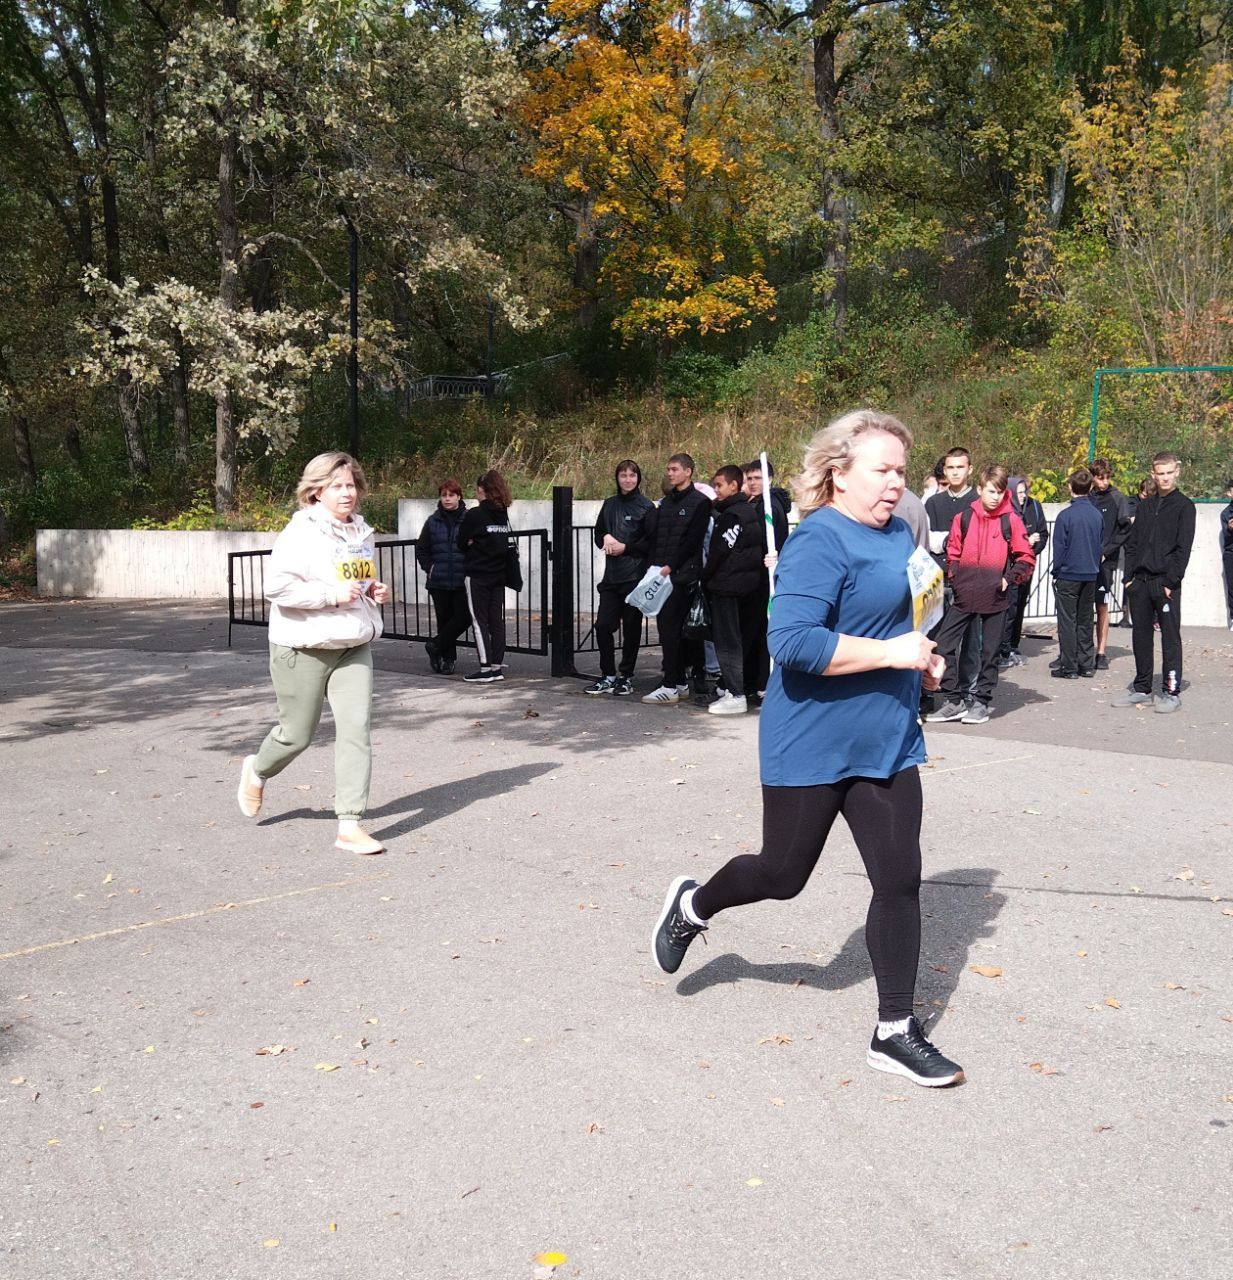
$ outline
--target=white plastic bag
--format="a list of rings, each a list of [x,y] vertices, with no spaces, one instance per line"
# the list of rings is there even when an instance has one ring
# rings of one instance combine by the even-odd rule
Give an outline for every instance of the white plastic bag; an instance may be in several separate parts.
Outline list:
[[[661,574],[661,566],[650,566],[641,580],[626,597],[626,602],[638,609],[648,618],[655,617],[673,590],[669,576]]]

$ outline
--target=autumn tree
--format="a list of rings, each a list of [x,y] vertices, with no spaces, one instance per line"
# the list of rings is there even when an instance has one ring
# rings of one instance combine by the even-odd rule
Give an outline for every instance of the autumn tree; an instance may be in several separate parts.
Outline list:
[[[579,325],[595,324],[601,289],[613,299],[615,328],[626,340],[644,334],[661,339],[728,331],[772,310],[775,296],[761,268],[761,253],[749,218],[756,159],[743,151],[712,80],[711,51],[699,36],[696,9],[678,0],[615,0],[598,4],[584,0],[551,0],[547,12],[560,24],[544,65],[531,74],[522,112],[534,135],[537,149],[528,171],[553,191],[558,209],[573,225],[574,282]]]

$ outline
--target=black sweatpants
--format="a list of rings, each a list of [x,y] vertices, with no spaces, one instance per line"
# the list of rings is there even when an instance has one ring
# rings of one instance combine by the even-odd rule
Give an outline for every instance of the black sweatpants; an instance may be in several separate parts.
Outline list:
[[[593,624],[600,661],[601,675],[614,676],[618,674],[615,656],[615,633],[619,627],[622,634],[622,653],[619,675],[630,679],[634,674],[645,619],[642,612],[624,601],[634,583],[610,590],[603,587],[599,589],[599,608]]]
[[[1141,693],[1152,693],[1154,671],[1154,623],[1159,622],[1160,628],[1162,663],[1162,689],[1166,694],[1180,694],[1183,656],[1180,628],[1181,588],[1173,590],[1170,599],[1164,596],[1164,579],[1159,576],[1137,574],[1127,590],[1127,599],[1132,625],[1132,645],[1136,669],[1134,690]]]
[[[1228,618],[1229,623],[1233,623],[1233,547],[1223,550],[1223,563],[1225,580]]]
[[[1095,599],[1098,583],[1059,579],[1054,582],[1061,670],[1069,673],[1095,670],[1094,622]]]
[[[731,694],[739,697],[758,690],[746,687],[745,679],[756,626],[756,612],[760,604],[756,597],[743,597],[714,595],[709,597],[711,612],[713,641],[720,668],[723,687]]]
[[[968,643],[979,644],[979,670],[972,692],[975,700],[987,706],[991,701],[998,679],[998,660],[1003,629],[1007,620],[1005,611],[988,614],[970,613],[953,603],[947,610],[937,633],[936,650],[947,662],[940,689],[945,701],[963,701],[968,691],[961,654]]]
[[[836,783],[802,787],[763,787],[763,843],[761,853],[737,855],[694,893],[693,908],[704,920],[728,908],[769,899],[788,900],[801,892],[817,864],[836,817],[842,812],[857,845],[873,890],[866,920],[865,937],[876,980],[881,1020],[899,1020],[912,1014],[920,943],[919,889],[921,878],[920,830],[922,814],[922,796],[918,770],[913,766],[887,779],[855,777]]]
[[[465,589],[434,588],[430,586],[428,589],[437,620],[437,633],[435,640],[442,659],[454,663],[457,658],[457,640],[472,625]]]
[[[503,663],[505,651],[505,587],[503,582],[482,582],[468,576],[464,581],[473,627],[478,659],[481,667],[499,666]]]
[[[756,603],[751,605],[750,622],[750,632],[744,672],[744,685],[748,695],[765,691],[769,680],[770,666],[768,643],[768,629],[769,583],[764,579],[759,590],[752,598]]]
[[[681,585],[674,583],[672,591],[656,617],[657,628],[662,654],[663,677],[662,684],[669,688],[685,685],[687,668],[699,669],[703,666],[702,641],[684,638],[683,629],[692,598],[693,584]]]

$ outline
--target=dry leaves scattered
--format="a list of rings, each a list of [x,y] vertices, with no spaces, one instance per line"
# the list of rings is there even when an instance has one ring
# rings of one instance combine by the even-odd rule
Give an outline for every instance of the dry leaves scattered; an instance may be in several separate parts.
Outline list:
[[[1003,976],[1003,971],[999,966],[977,964],[969,966],[970,970],[978,975],[990,978],[998,978]]]

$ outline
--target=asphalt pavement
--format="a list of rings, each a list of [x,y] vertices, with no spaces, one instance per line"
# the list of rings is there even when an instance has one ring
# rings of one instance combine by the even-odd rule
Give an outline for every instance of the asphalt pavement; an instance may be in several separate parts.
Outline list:
[[[1233,866],[1233,634],[1187,630],[1184,707],[1172,717],[1108,706],[1131,677],[1128,632],[1114,632],[1112,669],[1093,682],[1051,680],[1047,639],[1027,640],[1028,665],[1006,675],[987,726],[929,726],[925,777],[925,917],[917,1012],[968,1079],[956,1090],[923,1090],[864,1066],[876,1003],[862,936],[869,884],[842,823],[803,895],[722,915],[671,980],[654,969],[647,945],[667,882],[758,847],[757,720],[583,696],[580,681],[551,679],[544,660],[514,658],[506,684],[475,688],[430,674],[421,650],[380,642],[370,828],[390,852],[362,860],[333,850],[331,729],[269,788],[261,817],[245,821],[233,799],[242,755],[256,748],[274,713],[262,632],[244,631],[227,650],[225,607],[196,603],[34,602],[0,605],[0,765],[4,782],[0,956],[0,1276],[7,1280],[249,1280],[253,1278],[720,1280],[927,1276],[932,1280],[1148,1276],[1222,1280],[1233,1270]],[[642,658],[638,691],[653,687],[653,661]]]

